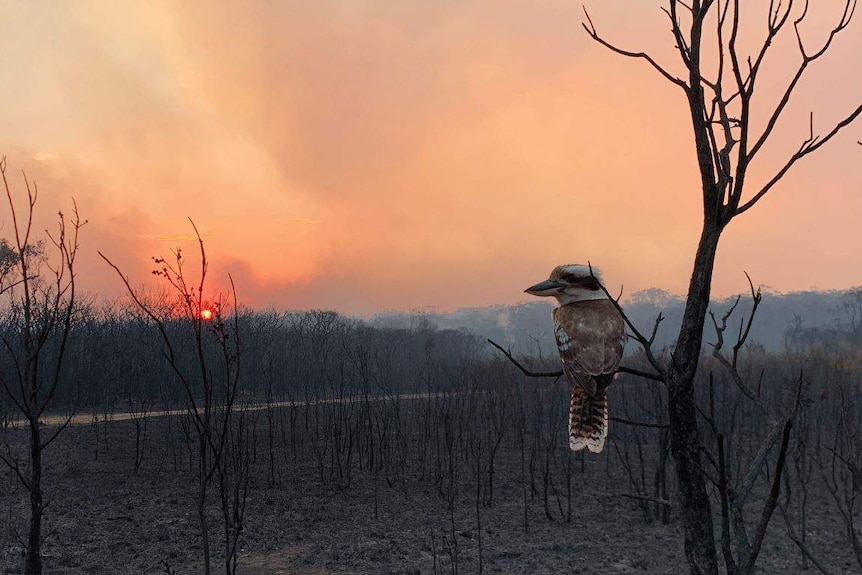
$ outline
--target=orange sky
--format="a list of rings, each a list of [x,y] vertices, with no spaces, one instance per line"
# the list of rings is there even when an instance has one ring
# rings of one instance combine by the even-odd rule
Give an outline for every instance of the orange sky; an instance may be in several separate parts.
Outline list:
[[[40,185],[40,210],[49,217],[73,195],[87,220],[78,277],[84,290],[112,295],[121,293],[121,285],[95,253],[103,250],[141,284],[149,280],[150,256],[167,254],[189,230],[190,215],[204,234],[216,277],[232,271],[242,300],[254,305],[287,308],[324,307],[361,315],[385,309],[453,308],[525,301],[524,288],[540,280],[557,264],[591,261],[603,268],[610,288],[624,284],[627,293],[654,286],[681,293],[687,285],[702,207],[682,94],[640,62],[614,56],[592,42],[582,30],[580,2],[507,0],[336,0],[214,3],[206,1],[13,1],[4,3],[0,60],[0,153],[6,153],[14,184],[21,168]],[[777,291],[860,285],[862,187],[862,124],[855,125],[798,168],[756,208],[730,225],[721,243],[714,290],[722,296],[747,289],[743,271]],[[815,124],[824,127],[862,100],[862,16],[858,17],[800,91],[755,177],[807,136],[809,110],[815,109]],[[648,49],[675,67],[667,22],[656,1],[593,0],[586,4],[602,34],[629,48]],[[840,1],[817,2],[806,33],[819,42],[823,24],[840,15]],[[779,43],[766,74],[777,83],[798,57],[791,43]],[[765,110],[776,94],[764,81],[759,110]],[[8,233],[9,217],[0,211],[0,234]]]

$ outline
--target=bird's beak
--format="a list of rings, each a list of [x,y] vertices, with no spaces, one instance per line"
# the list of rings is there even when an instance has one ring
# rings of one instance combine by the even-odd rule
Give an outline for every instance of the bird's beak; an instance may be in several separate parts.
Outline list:
[[[553,280],[549,279],[525,289],[525,292],[537,296],[550,296],[559,294],[566,287],[566,284]]]

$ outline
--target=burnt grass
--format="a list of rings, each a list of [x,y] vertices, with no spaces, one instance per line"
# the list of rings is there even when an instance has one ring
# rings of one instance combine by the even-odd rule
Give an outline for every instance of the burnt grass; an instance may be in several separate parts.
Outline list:
[[[517,424],[506,428],[494,457],[493,497],[490,502],[488,472],[493,434],[470,440],[469,425],[488,420],[475,413],[454,423],[428,418],[429,409],[418,407],[431,399],[395,404],[399,430],[381,428],[369,418],[368,442],[363,447],[360,433],[350,451],[334,448],[340,431],[320,432],[343,415],[336,406],[274,409],[247,414],[254,439],[250,444],[251,469],[239,556],[239,574],[288,574],[360,573],[375,574],[489,573],[672,574],[686,573],[671,462],[668,467],[670,512],[662,521],[659,505],[621,495],[634,493],[641,475],[648,497],[658,459],[654,439],[659,432],[612,424],[611,440],[602,454],[573,455],[567,451],[563,416],[547,414],[547,422],[525,424],[523,458]],[[194,450],[183,431],[183,416],[148,418],[139,468],[135,474],[135,422],[106,420],[68,427],[45,453],[45,572],[59,574],[202,573],[200,534],[195,508]],[[837,573],[858,573],[840,515],[826,491],[812,482],[808,505],[807,543]],[[25,491],[11,469],[0,468],[0,566],[5,574],[20,573],[29,509]],[[787,536],[781,516],[776,511],[757,564],[761,573],[803,573],[801,555]],[[223,572],[221,516],[217,498],[212,494],[209,508],[214,572]],[[24,459],[25,430],[6,428],[0,432],[8,452]],[[753,522],[760,510],[764,487],[758,487],[747,509]],[[451,467],[445,430],[453,433]],[[549,405],[558,400],[565,404],[565,394],[549,394]]]

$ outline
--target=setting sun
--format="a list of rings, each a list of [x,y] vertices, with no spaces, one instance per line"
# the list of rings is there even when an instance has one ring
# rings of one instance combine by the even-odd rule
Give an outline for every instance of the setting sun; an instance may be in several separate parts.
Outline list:
[[[205,321],[211,321],[213,318],[213,311],[210,309],[206,308],[201,310],[201,319]]]

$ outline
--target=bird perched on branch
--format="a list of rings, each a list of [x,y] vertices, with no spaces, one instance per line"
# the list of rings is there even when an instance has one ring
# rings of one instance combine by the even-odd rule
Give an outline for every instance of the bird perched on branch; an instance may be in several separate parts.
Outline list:
[[[572,388],[569,418],[569,445],[574,452],[586,448],[595,453],[602,452],[608,431],[607,389],[614,377],[622,357],[626,336],[624,321],[618,309],[601,286],[601,278],[598,270],[585,265],[570,264],[556,267],[550,274],[550,278],[525,290],[530,295],[555,297],[560,305],[553,310],[554,331],[565,374]]]

